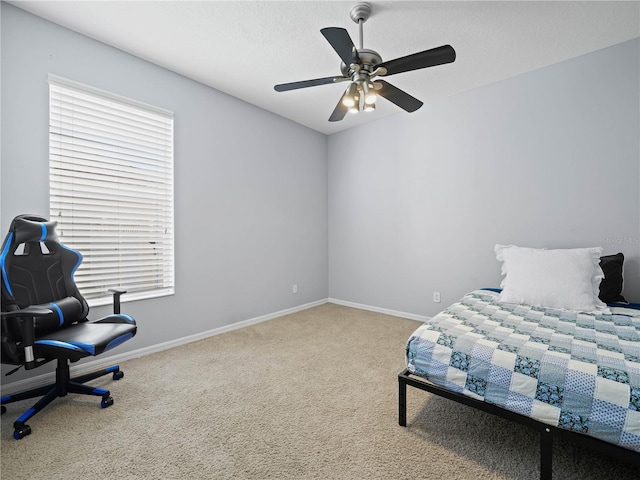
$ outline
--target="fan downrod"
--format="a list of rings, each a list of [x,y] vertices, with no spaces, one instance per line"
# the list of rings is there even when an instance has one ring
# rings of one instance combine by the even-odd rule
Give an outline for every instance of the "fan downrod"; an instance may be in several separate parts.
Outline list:
[[[358,54],[361,62],[359,66],[341,64],[341,72],[346,77],[351,77],[355,82],[354,72],[356,75],[360,72],[364,74],[370,75],[378,64],[382,63],[382,58],[376,51],[368,49],[364,49],[363,42],[363,24],[367,21],[370,16],[372,11],[372,7],[370,3],[362,2],[355,5],[350,11],[350,17],[359,27],[359,43]]]

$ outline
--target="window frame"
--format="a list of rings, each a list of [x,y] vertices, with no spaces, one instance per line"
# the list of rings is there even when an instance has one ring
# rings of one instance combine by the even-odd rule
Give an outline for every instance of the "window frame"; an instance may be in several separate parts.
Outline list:
[[[174,140],[174,117],[173,112],[61,77],[49,73],[49,218],[58,222],[60,242],[79,251],[88,261],[80,267],[75,276],[80,291],[92,307],[112,303],[112,294],[108,288],[124,288],[129,292],[121,298],[123,302],[173,295],[175,291]],[[68,105],[62,95],[76,96],[81,108],[93,108],[97,116],[87,120],[73,108],[74,123],[68,123],[63,105]],[[93,239],[104,238],[100,232],[117,243],[113,254],[104,247],[87,248]],[[124,258],[135,256],[142,263],[130,274],[140,286],[127,285],[125,270],[132,264]],[[115,182],[122,187],[122,197],[106,198],[103,190]],[[148,128],[147,119],[159,133],[152,135],[134,133],[137,127]],[[78,179],[78,192],[60,184]],[[104,221],[92,222],[93,208]],[[132,192],[149,206],[140,208]],[[94,120],[98,115],[105,123],[97,128]],[[98,273],[88,274],[92,260]],[[72,216],[70,222],[63,221],[63,211]],[[140,235],[130,234],[136,226]],[[94,282],[105,282],[92,289]],[[97,147],[102,149],[97,155],[93,150]],[[148,283],[144,283],[143,274],[147,275]],[[153,261],[159,251],[159,262]],[[157,193],[157,201],[150,200]],[[144,268],[151,261],[152,268]],[[142,153],[138,149],[151,149]],[[74,223],[73,216],[81,221]],[[125,122],[134,122],[132,127]],[[91,123],[90,134],[87,127]]]

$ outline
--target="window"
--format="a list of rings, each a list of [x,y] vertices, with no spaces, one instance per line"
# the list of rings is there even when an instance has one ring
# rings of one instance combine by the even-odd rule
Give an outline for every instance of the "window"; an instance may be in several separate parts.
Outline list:
[[[174,283],[173,198],[173,113],[50,75],[50,218],[58,222],[57,232],[62,243],[81,252],[85,260],[75,274],[75,280],[82,294],[93,306],[110,302],[108,289],[119,286],[128,290],[128,299],[145,298],[173,293]]]

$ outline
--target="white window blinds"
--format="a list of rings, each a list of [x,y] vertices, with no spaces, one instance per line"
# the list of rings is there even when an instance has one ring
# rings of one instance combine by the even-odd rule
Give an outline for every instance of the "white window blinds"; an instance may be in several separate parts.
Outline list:
[[[50,75],[50,218],[58,222],[57,230],[61,242],[81,252],[85,260],[75,273],[75,280],[82,294],[89,300],[109,296],[108,288],[123,287],[137,298],[173,293],[174,282],[173,199],[173,114],[169,112]],[[103,303],[95,299],[93,305]]]

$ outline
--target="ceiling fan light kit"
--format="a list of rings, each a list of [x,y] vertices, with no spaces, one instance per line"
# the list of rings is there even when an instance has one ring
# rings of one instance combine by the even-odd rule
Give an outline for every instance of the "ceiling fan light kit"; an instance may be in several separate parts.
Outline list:
[[[346,29],[338,27],[329,27],[321,29],[322,34],[341,58],[341,76],[322,78],[275,85],[274,89],[279,92],[348,81],[350,82],[328,120],[333,122],[342,120],[347,112],[356,113],[363,111],[374,111],[378,96],[385,98],[408,112],[412,112],[424,105],[421,101],[383,80],[376,78],[453,62],[456,56],[455,51],[449,44],[385,62],[377,52],[363,47],[363,25],[370,16],[373,9],[369,3],[359,3],[350,10],[350,17],[359,27],[359,48],[356,48]]]

